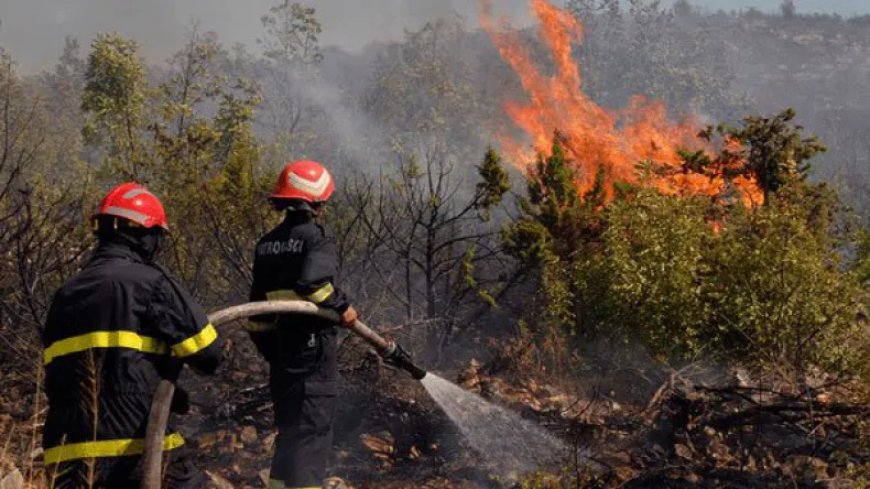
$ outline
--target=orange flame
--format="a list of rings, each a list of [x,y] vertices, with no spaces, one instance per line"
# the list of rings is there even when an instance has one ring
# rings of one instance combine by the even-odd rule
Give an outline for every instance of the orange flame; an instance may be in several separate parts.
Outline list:
[[[581,69],[572,58],[572,45],[582,42],[583,26],[571,13],[553,6],[546,0],[531,0],[532,11],[540,23],[539,36],[552,55],[556,71],[551,77],[542,74],[516,32],[504,25],[498,26],[492,16],[491,0],[481,0],[480,24],[492,39],[502,58],[516,73],[529,98],[527,103],[507,102],[504,108],[510,118],[531,140],[531,147],[503,133],[498,139],[506,156],[524,170],[536,153],[548,154],[557,130],[566,155],[577,166],[578,192],[584,193],[592,188],[597,171],[602,168],[608,197],[612,196],[614,181],[638,183],[640,179],[636,164],[648,161],[653,163],[658,170],[643,181],[668,194],[720,196],[730,188],[738,189],[742,201],[748,205],[761,202],[762,194],[755,182],[743,176],[727,181],[722,175],[694,173],[683,168],[683,161],[679,154],[680,149],[709,151],[713,149],[698,137],[702,124],[694,117],[679,123],[669,121],[665,104],[638,96],[632,98],[627,108],[611,112],[601,107],[583,93]]]

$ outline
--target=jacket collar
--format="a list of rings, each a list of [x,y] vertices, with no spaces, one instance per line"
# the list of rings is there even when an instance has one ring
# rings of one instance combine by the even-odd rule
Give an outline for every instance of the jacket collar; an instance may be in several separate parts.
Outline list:
[[[309,213],[305,212],[287,212],[283,221],[282,224],[286,226],[295,226],[308,223],[314,221],[314,219]]]
[[[101,241],[94,253],[92,260],[109,259],[123,259],[139,263],[146,263],[142,256],[127,244],[115,241]]]

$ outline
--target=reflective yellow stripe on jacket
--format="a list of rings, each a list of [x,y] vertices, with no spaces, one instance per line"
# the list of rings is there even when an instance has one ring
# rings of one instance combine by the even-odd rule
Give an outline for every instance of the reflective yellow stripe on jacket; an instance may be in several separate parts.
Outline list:
[[[327,284],[310,294],[305,298],[316,304],[322,303],[324,301],[332,295],[334,291],[334,287],[331,283],[327,283]]]
[[[218,335],[216,330],[213,325],[209,323],[198,333],[179,343],[171,347],[171,351],[175,356],[180,358],[192,355],[204,349],[214,342]]]
[[[299,300],[304,299],[294,291],[289,289],[280,289],[278,290],[274,290],[266,293],[267,300]]]
[[[316,304],[322,303],[324,301],[334,293],[334,288],[332,284],[328,282],[326,284],[308,295],[301,296],[294,291],[289,289],[281,289],[268,292],[266,295],[268,300],[307,300]]]
[[[145,445],[144,439],[119,439],[115,440],[105,440],[85,442],[62,445],[46,449],[44,453],[44,461],[46,465],[79,459],[94,458],[116,457],[143,454]],[[178,432],[164,436],[163,445],[164,452],[175,449],[184,444],[184,440]]]
[[[318,304],[324,301],[334,292],[334,287],[330,282],[309,295],[301,296],[293,290],[289,289],[280,289],[271,291],[266,293],[267,300],[306,300]],[[249,332],[260,333],[272,331],[276,330],[277,328],[273,321],[260,323],[254,321],[250,321],[244,324],[244,329]]]
[[[167,354],[169,350],[166,344],[160,340],[129,331],[97,331],[56,341],[44,350],[44,365],[49,364],[54,358],[95,348],[128,348],[147,353],[162,354]]]
[[[48,365],[54,359],[61,356],[80,352],[94,348],[126,348],[153,354],[171,354],[180,358],[195,354],[210,345],[217,337],[217,330],[209,323],[198,333],[170,347],[164,341],[130,331],[98,331],[59,340],[48,346],[44,352],[44,364]]]
[[[243,327],[246,331],[257,333],[269,332],[278,329],[273,323],[260,323],[249,321],[244,324]]]

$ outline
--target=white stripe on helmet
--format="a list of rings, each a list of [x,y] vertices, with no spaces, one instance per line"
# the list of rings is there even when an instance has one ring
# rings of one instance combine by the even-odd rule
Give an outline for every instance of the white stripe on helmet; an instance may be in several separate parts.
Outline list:
[[[331,181],[329,174],[325,169],[320,177],[315,181],[308,180],[292,172],[289,172],[288,179],[289,184],[296,188],[312,195],[318,197],[326,190]]]
[[[153,196],[147,189],[143,188],[135,188],[126,192],[122,197],[123,199],[128,200],[143,194],[147,194]]]
[[[132,210],[114,206],[111,206],[105,209],[104,214],[120,217],[136,222],[143,225],[150,220],[150,217],[142,213]]]

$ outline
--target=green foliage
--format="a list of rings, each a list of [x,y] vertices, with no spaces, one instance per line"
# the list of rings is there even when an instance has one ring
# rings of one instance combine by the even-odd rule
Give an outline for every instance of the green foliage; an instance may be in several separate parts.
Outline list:
[[[248,265],[250,241],[262,231],[268,218],[268,206],[263,198],[272,179],[268,169],[261,167],[260,144],[253,132],[254,112],[260,101],[256,86],[244,79],[230,81],[214,71],[214,66],[227,54],[212,35],[200,35],[194,30],[185,49],[175,57],[173,76],[157,90],[158,117],[149,124],[155,165],[160,168],[151,181],[168,208],[171,224],[184,223],[173,235],[173,252],[167,256],[177,271],[200,296],[219,303],[229,294],[244,295],[250,273]],[[210,271],[208,281],[203,276],[206,270]]]
[[[316,12],[314,8],[304,6],[296,2],[292,3],[288,0],[284,0],[277,5],[270,8],[269,13],[261,17],[261,23],[266,31],[267,37],[257,41],[264,47],[264,56],[278,63],[287,64],[298,62],[302,64],[316,64],[322,61],[323,57],[320,51],[318,38],[322,31],[322,26],[315,16]]]
[[[603,174],[600,170],[592,189],[583,196],[577,196],[574,171],[567,160],[556,136],[550,157],[539,155],[533,169],[529,172],[527,183],[528,201],[522,200],[520,204],[526,216],[514,226],[506,229],[505,238],[509,248],[520,254],[527,254],[530,250],[539,249],[545,254],[551,252],[561,259],[567,259],[573,252],[571,243],[590,242],[595,240],[600,230],[597,209],[604,203]],[[542,226],[545,231],[553,236],[565,237],[565,243],[555,242],[551,251],[541,242],[535,243],[531,241],[541,234],[540,230],[536,230],[537,225]],[[543,258],[544,254],[539,254],[538,258]]]
[[[586,293],[592,293],[576,280],[574,271],[589,259],[591,251],[597,249],[600,238],[602,219],[598,211],[604,200],[603,174],[599,172],[592,190],[582,197],[577,195],[573,172],[556,136],[550,158],[539,155],[536,163],[527,180],[529,199],[520,201],[523,216],[502,230],[502,238],[507,253],[529,266],[539,267],[541,286],[533,314],[540,314],[542,328],[566,328],[576,332],[587,318],[585,310],[578,315]]]
[[[584,269],[600,267],[594,274],[599,277],[607,277],[606,282],[586,283],[584,288],[592,289],[606,285],[604,310],[595,310],[597,332],[618,327],[626,337],[637,339],[661,352],[695,353],[702,348],[698,337],[708,323],[710,310],[703,299],[701,281],[708,271],[704,253],[713,238],[705,219],[707,203],[703,199],[665,197],[652,190],[642,190],[630,199],[616,202],[606,213],[607,227],[602,236],[606,255],[584,265]]]
[[[480,196],[476,204],[479,209],[488,210],[500,204],[505,194],[510,191],[511,187],[509,176],[502,166],[500,157],[492,147],[489,147],[485,154],[483,162],[478,168],[478,173],[480,177],[480,181],[476,184],[477,193]]]
[[[145,176],[143,167],[146,161],[140,132],[144,125],[145,83],[145,72],[137,53],[138,46],[136,42],[124,38],[117,34],[98,34],[92,44],[85,74],[85,85],[81,108],[88,117],[82,132],[86,143],[104,147],[106,158],[104,163],[109,171],[121,173],[126,179],[140,179]]]
[[[743,127],[737,128],[721,125],[715,131],[727,139],[740,143],[741,149],[737,151],[725,149],[719,160],[728,163],[739,161],[741,166],[737,169],[728,169],[731,177],[741,174],[754,177],[763,191],[765,199],[788,183],[805,177],[810,168],[808,161],[818,154],[827,151],[826,147],[814,136],[806,137],[802,136],[803,126],[791,124],[796,115],[795,111],[790,108],[773,117],[752,116],[743,119]],[[708,140],[711,136],[713,129],[709,127],[703,134]]]
[[[835,232],[830,219],[839,206],[834,196],[823,188],[792,183],[774,194],[766,206],[749,211],[740,209],[730,214],[720,236],[712,243],[707,259],[712,272],[704,281],[705,299],[712,311],[712,322],[718,329],[709,329],[707,339],[725,351],[738,353],[740,357],[768,364],[789,365],[797,375],[803,375],[809,366],[819,366],[831,372],[856,371],[862,361],[857,354],[866,343],[858,323],[862,297],[860,287],[852,274],[843,271],[843,258],[838,251],[842,242]]]

